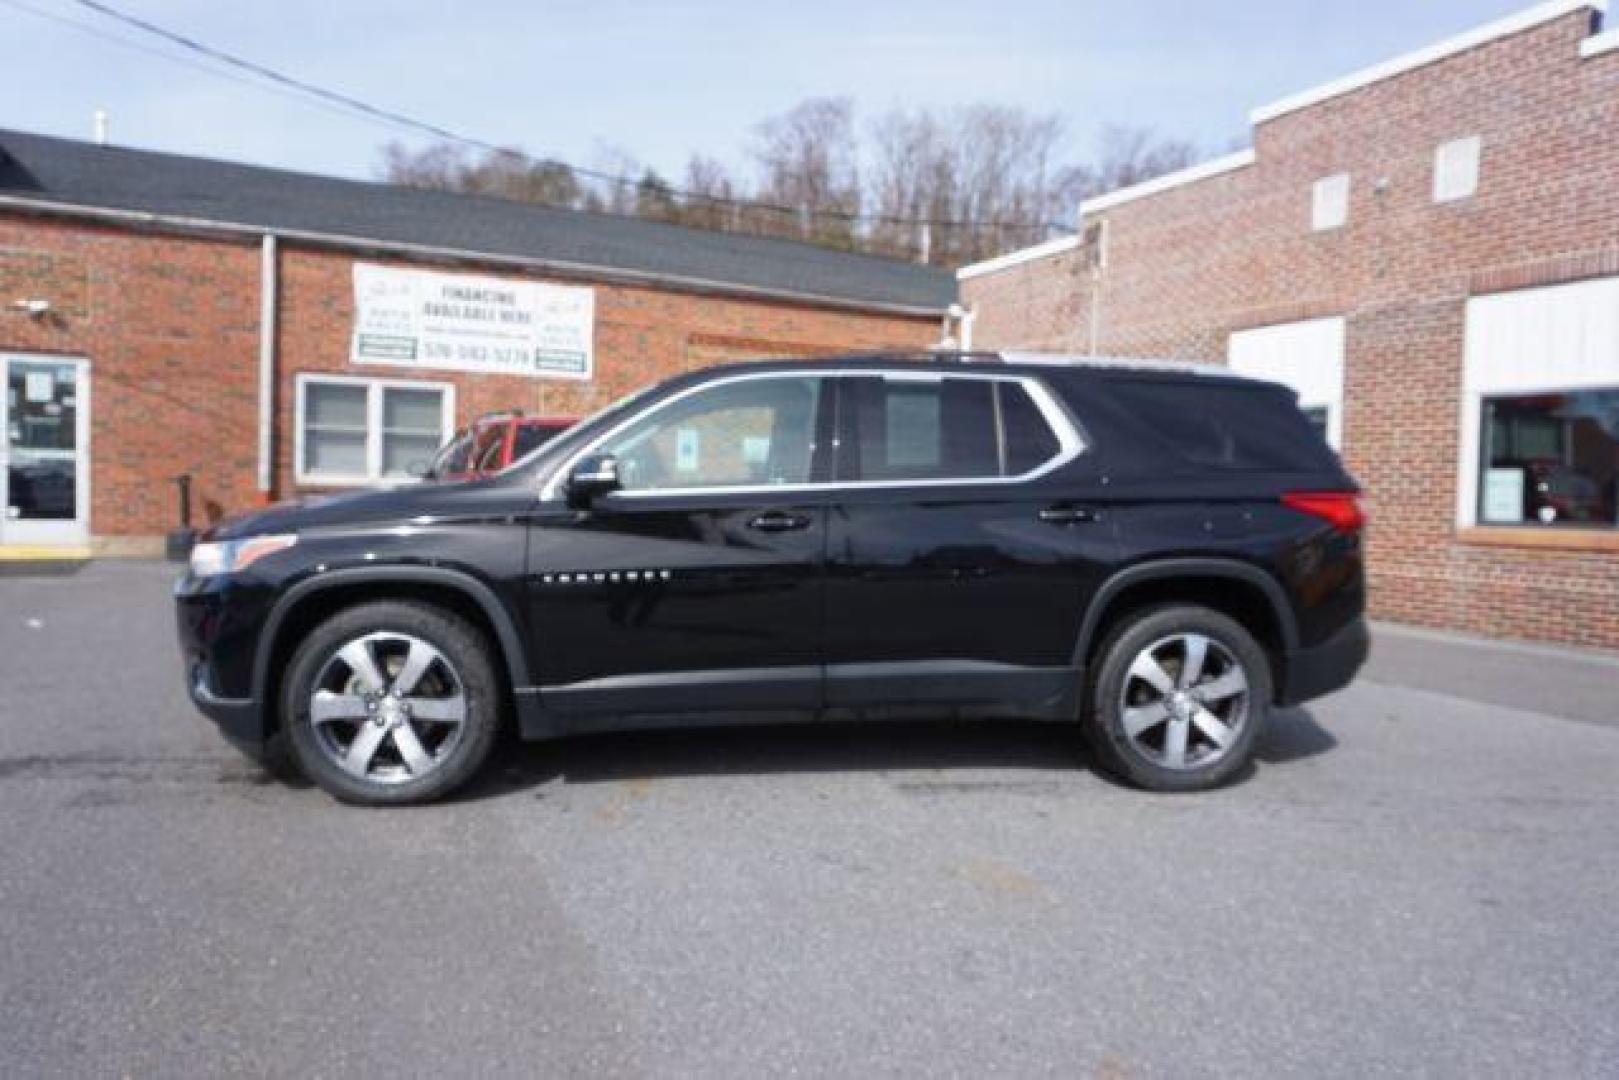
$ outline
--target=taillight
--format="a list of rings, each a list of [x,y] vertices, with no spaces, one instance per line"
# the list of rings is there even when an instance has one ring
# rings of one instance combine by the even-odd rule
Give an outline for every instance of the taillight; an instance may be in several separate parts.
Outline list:
[[[1291,508],[1324,520],[1340,532],[1352,534],[1361,530],[1366,522],[1366,517],[1359,495],[1348,492],[1291,492],[1282,495],[1281,502]]]

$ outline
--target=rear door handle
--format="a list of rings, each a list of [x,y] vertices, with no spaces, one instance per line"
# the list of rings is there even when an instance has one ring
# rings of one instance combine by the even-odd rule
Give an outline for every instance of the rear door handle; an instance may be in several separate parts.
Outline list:
[[[1057,525],[1072,525],[1093,522],[1099,518],[1097,510],[1087,507],[1058,504],[1039,511],[1039,518],[1044,522]]]
[[[785,532],[803,529],[809,526],[812,520],[811,516],[780,511],[767,511],[756,516],[748,522],[750,528],[764,532]]]

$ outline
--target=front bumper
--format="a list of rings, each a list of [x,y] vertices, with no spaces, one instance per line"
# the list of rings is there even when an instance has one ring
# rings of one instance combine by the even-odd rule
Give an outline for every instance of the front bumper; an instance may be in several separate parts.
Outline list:
[[[206,669],[199,665],[188,676],[188,688],[192,702],[203,714],[218,725],[224,735],[233,742],[248,747],[258,747],[266,740],[266,730],[259,701],[253,698],[226,698],[218,696],[208,687]]]
[[[249,748],[262,745],[269,734],[262,704],[255,693],[253,668],[263,622],[265,596],[260,588],[220,578],[196,578],[188,573],[175,584],[176,627],[187,691],[196,708],[220,727],[222,732],[234,742]]]
[[[1285,681],[1277,703],[1286,706],[1298,705],[1342,688],[1350,683],[1368,658],[1370,647],[1369,631],[1363,618],[1356,618],[1320,645],[1295,651],[1288,658]]]

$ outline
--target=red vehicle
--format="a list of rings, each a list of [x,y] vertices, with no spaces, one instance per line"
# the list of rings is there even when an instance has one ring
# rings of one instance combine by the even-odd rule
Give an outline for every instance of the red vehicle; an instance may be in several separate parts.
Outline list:
[[[459,480],[496,473],[524,457],[572,425],[577,418],[552,416],[528,416],[519,411],[486,414],[477,418],[439,450],[426,474],[427,478],[439,480]]]

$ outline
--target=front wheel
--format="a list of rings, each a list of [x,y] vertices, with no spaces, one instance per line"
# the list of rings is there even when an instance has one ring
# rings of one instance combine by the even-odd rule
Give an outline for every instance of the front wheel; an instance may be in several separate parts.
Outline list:
[[[1266,719],[1272,695],[1271,670],[1264,650],[1245,628],[1220,612],[1190,604],[1153,608],[1125,620],[1109,634],[1100,651],[1091,688],[1086,726],[1091,744],[1108,770],[1143,788],[1158,791],[1195,791],[1219,786],[1245,766]]]
[[[448,794],[469,780],[491,753],[499,723],[501,695],[485,639],[475,628],[453,613],[422,603],[378,602],[345,609],[318,626],[299,647],[288,669],[282,692],[283,731],[300,767],[311,780],[342,801],[370,805],[396,805],[425,802]]]

